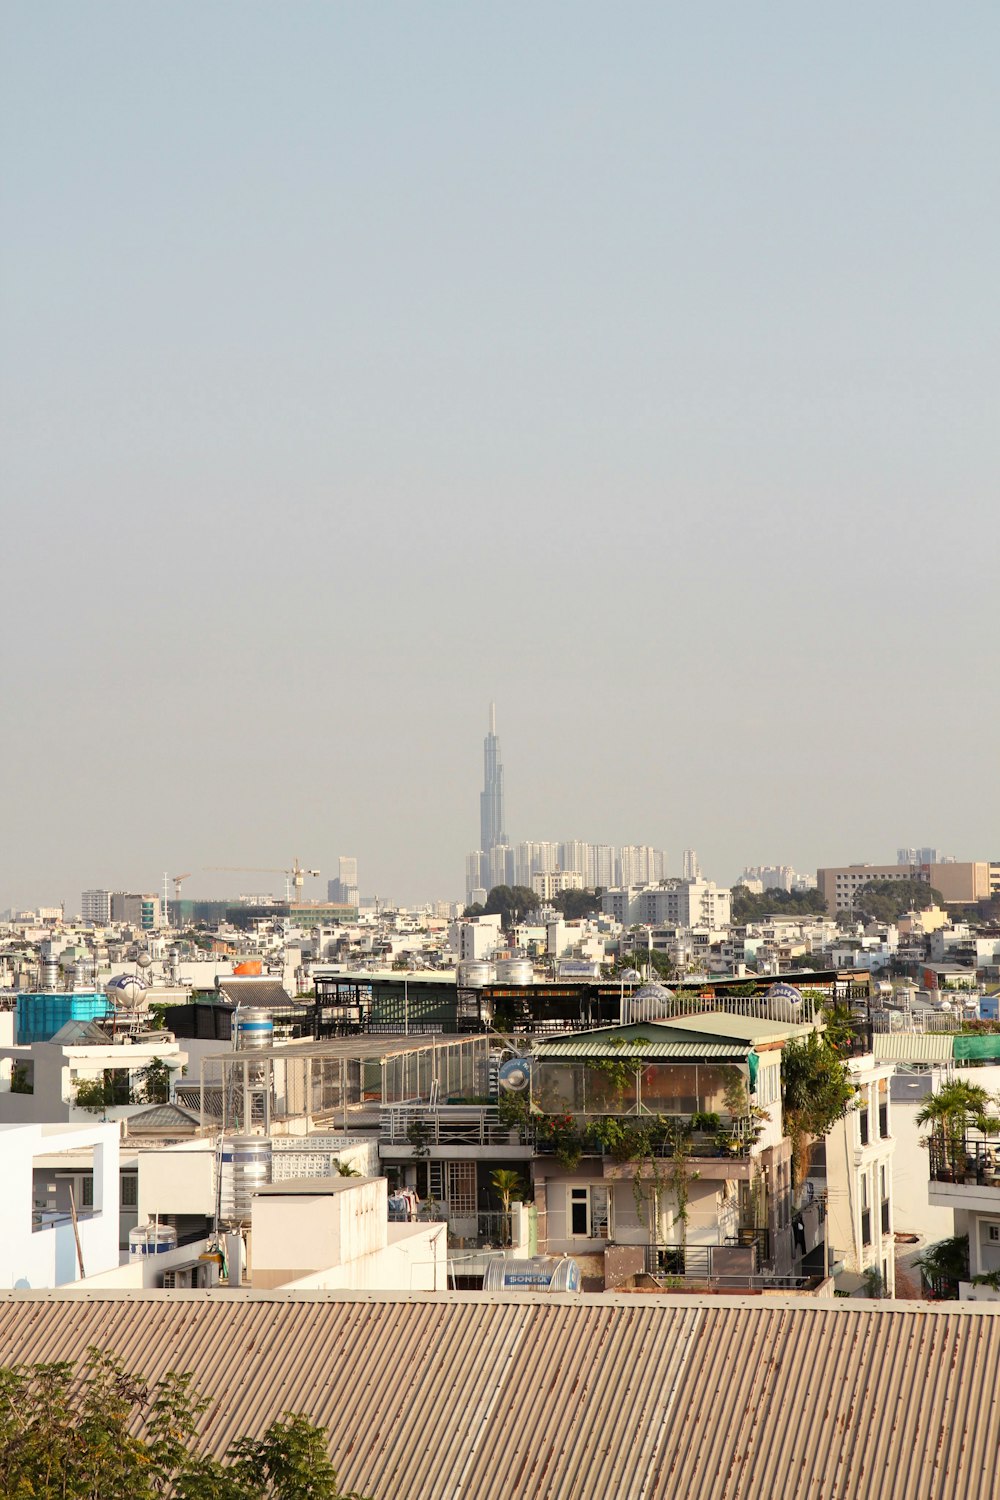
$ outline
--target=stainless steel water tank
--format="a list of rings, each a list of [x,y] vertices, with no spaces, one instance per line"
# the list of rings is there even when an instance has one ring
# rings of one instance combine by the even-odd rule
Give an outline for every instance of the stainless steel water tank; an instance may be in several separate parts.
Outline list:
[[[221,1207],[223,1219],[238,1223],[249,1223],[251,1216],[251,1200],[254,1192],[271,1181],[271,1143],[268,1137],[234,1137],[224,1138],[221,1155]]]
[[[460,963],[457,968],[457,983],[459,988],[481,988],[494,982],[495,974],[494,968],[491,963],[481,960],[467,960]]]
[[[244,1050],[267,1048],[273,1044],[274,1036],[274,1026],[273,1019],[269,1012],[259,1008],[248,1007],[239,1009],[236,1015],[236,1044],[239,1049]]]
[[[532,962],[528,959],[522,958],[512,958],[498,961],[496,965],[496,982],[522,986],[534,984],[534,971]]]
[[[509,1258],[498,1255],[489,1259],[483,1279],[483,1290],[492,1292],[509,1291],[579,1292],[581,1288],[580,1271],[576,1261],[568,1257],[537,1256],[529,1258]]]

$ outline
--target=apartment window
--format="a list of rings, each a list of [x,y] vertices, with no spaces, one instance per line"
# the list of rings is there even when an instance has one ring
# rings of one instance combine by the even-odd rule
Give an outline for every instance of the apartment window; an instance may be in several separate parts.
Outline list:
[[[987,1227],[987,1240],[991,1243],[1000,1243],[1000,1224],[989,1224]]]
[[[81,1190],[81,1205],[83,1208],[92,1209],[94,1205],[94,1185],[92,1176],[87,1176],[82,1179]]]
[[[569,1188],[569,1223],[571,1237],[594,1239],[608,1238],[609,1200],[608,1188],[587,1185]]]
[[[476,1178],[476,1162],[449,1162],[447,1170],[447,1182],[448,1204],[451,1214],[456,1217],[470,1217],[475,1215],[477,1211]]]
[[[888,1137],[889,1133],[888,1108],[888,1080],[879,1078],[877,1092],[878,1108],[879,1136],[884,1139]]]
[[[120,1182],[120,1207],[125,1208],[137,1208],[137,1174],[129,1173],[121,1175]]]
[[[861,1146],[867,1146],[869,1143],[869,1113],[866,1103],[862,1108],[859,1114],[859,1125]]]

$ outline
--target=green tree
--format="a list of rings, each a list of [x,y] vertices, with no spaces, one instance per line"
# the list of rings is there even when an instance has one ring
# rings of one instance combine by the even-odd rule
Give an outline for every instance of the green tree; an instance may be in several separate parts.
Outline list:
[[[862,884],[854,895],[852,904],[853,920],[859,919],[884,924],[894,923],[909,910],[923,910],[932,906],[943,906],[944,899],[941,893],[924,882],[916,879],[872,881]]]
[[[518,920],[526,917],[541,906],[540,898],[529,888],[518,885],[511,886],[499,885],[490,889],[484,909],[485,914],[500,914],[503,929],[508,930]]]
[[[95,1114],[103,1113],[106,1106],[106,1094],[104,1077],[97,1079],[79,1079],[76,1086],[75,1103],[78,1107]]]
[[[930,1146],[938,1165],[956,1174],[961,1174],[965,1167],[965,1138],[970,1127],[986,1131],[992,1122],[987,1118],[991,1097],[985,1088],[957,1079],[944,1084],[938,1091],[927,1098],[916,1115],[916,1125],[931,1125]]]
[[[497,1168],[491,1173],[490,1182],[500,1201],[504,1220],[504,1242],[510,1244],[512,1237],[511,1211],[513,1201],[523,1201],[525,1189],[524,1183],[519,1173],[515,1169]]]
[[[287,1412],[260,1437],[236,1439],[223,1460],[199,1453],[196,1426],[209,1403],[195,1392],[190,1374],[171,1372],[155,1383],[129,1371],[115,1355],[92,1347],[80,1369],[67,1362],[0,1368],[0,1494],[13,1500],[154,1500],[171,1495],[178,1500],[364,1500],[341,1490],[327,1451],[326,1431],[301,1415]]]
[[[934,1297],[957,1301],[959,1294],[959,1282],[969,1279],[969,1235],[962,1235],[937,1242],[930,1246],[917,1258],[915,1263],[919,1269],[925,1286]]]
[[[772,915],[803,916],[826,913],[826,902],[818,890],[787,892],[779,888],[770,888],[760,894],[752,892],[744,885],[737,885],[731,889],[731,919],[734,925],[743,925],[749,922],[761,921]]]
[[[649,966],[654,979],[660,980],[673,978],[675,974],[674,964],[665,952],[645,946],[635,946],[635,935],[629,934],[622,939],[627,949],[620,953],[611,970],[612,977],[631,969],[641,973]]]
[[[601,911],[601,893],[597,890],[582,889],[584,890],[566,890],[554,896],[551,905],[561,912],[566,921],[578,920]]]
[[[10,1089],[11,1094],[34,1094],[33,1085],[29,1079],[29,1071],[26,1063],[14,1063],[11,1070]]]
[[[158,1058],[153,1058],[148,1065],[138,1073],[138,1086],[133,1095],[134,1102],[159,1103],[167,1103],[169,1098],[171,1071],[167,1064]]]
[[[805,1041],[786,1043],[781,1056],[783,1118],[785,1131],[792,1144],[795,1181],[800,1185],[807,1175],[813,1142],[828,1133],[834,1123],[846,1115],[856,1100],[857,1090],[850,1077],[849,1070],[834,1048],[820,1033],[812,1032]]]

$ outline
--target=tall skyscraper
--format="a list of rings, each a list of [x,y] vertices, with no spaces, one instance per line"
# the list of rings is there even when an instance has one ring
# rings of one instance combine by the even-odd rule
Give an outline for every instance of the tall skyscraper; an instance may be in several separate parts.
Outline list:
[[[338,856],[338,879],[328,881],[328,901],[357,906],[359,902],[358,862],[356,857]]]
[[[495,703],[490,704],[489,731],[484,741],[484,788],[480,798],[481,820],[481,834],[480,847],[487,856],[496,845],[506,844],[503,775],[499,742],[496,732],[496,718]]]

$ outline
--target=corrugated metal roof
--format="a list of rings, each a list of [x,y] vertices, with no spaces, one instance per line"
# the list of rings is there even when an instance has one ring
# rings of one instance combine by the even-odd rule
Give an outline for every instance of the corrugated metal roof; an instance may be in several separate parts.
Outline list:
[[[749,1044],[732,1041],[721,1041],[714,1037],[678,1036],[640,1042],[629,1046],[616,1045],[607,1039],[588,1038],[586,1034],[575,1039],[569,1038],[535,1043],[534,1053],[540,1062],[558,1059],[579,1058],[610,1058],[625,1062],[631,1059],[641,1062],[650,1058],[677,1059],[716,1058],[745,1061],[749,1050]]]
[[[954,1036],[947,1033],[876,1033],[872,1036],[872,1050],[876,1061],[909,1062],[925,1062],[930,1063],[951,1061],[954,1054]]]
[[[153,1379],[170,1369],[191,1371],[213,1404],[202,1421],[206,1442],[218,1453],[241,1433],[259,1433],[283,1410],[301,1411],[327,1426],[341,1483],[383,1500],[575,1500],[589,1495],[654,1500],[868,1500],[872,1497],[955,1500],[995,1493],[1000,1377],[1000,1306],[631,1296],[581,1298],[250,1294],[95,1294],[0,1294],[0,1363],[81,1359],[91,1344],[116,1351],[129,1367]]]
[[[783,1041],[807,1036],[815,1029],[810,1022],[780,1020],[718,1011],[671,1017],[662,1023],[676,1029],[697,1031],[720,1038],[745,1040],[748,1044]]]

